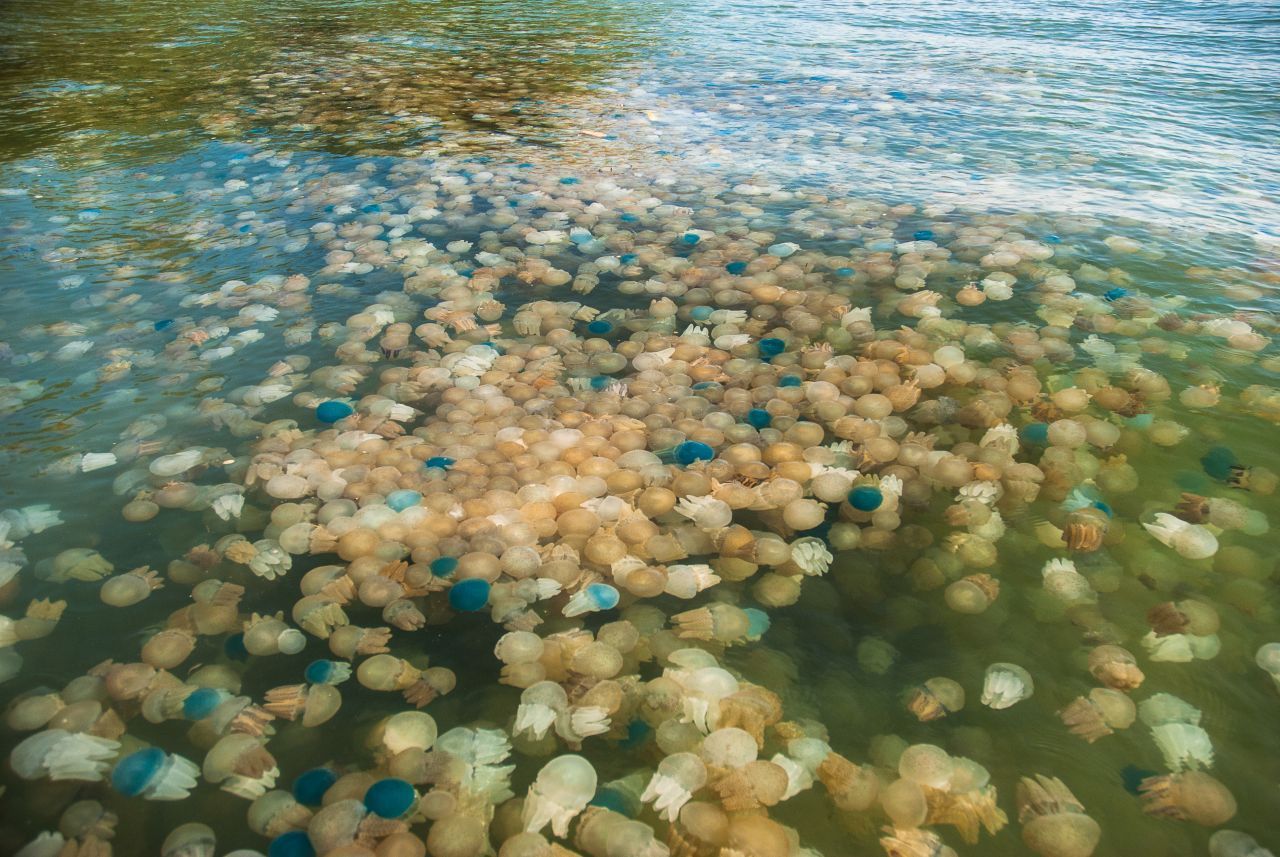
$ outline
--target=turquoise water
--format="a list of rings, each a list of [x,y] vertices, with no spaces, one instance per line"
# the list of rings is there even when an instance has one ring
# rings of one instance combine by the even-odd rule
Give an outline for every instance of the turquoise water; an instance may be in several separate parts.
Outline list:
[[[1280,280],[1279,17],[1267,3],[1062,4],[946,3],[304,3],[10,4],[0,26],[0,507],[50,504],[64,523],[19,539],[18,572],[0,591],[4,615],[19,618],[32,598],[65,599],[67,612],[51,635],[11,645],[0,699],[64,685],[108,657],[123,663],[190,598],[191,580],[169,564],[236,529],[258,541],[277,501],[255,487],[235,524],[211,512],[208,495],[139,523],[122,520],[122,506],[169,481],[147,468],[159,456],[199,446],[201,465],[175,476],[201,487],[243,485],[256,445],[284,419],[316,433],[315,399],[388,393],[382,372],[428,360],[418,338],[408,356],[364,358],[339,348],[358,326],[348,318],[377,302],[417,326],[449,277],[473,278],[479,251],[546,260],[558,270],[600,280],[592,292],[504,273],[494,289],[501,328],[469,340],[520,344],[513,315],[530,300],[580,301],[606,313],[669,293],[687,314],[686,289],[711,284],[729,259],[760,259],[773,243],[797,243],[800,270],[780,276],[791,291],[826,290],[850,307],[870,307],[879,339],[916,326],[936,349],[954,337],[978,367],[1028,366],[1048,388],[1138,386],[1138,364],[1168,380],[1139,409],[1188,431],[1167,446],[1141,415],[1086,409],[1121,430],[1113,447],[1092,446],[1035,502],[1007,510],[996,565],[1002,596],[981,616],[948,610],[942,585],[971,571],[942,560],[951,492],[934,487],[883,546],[838,547],[828,575],[807,578],[797,604],[773,609],[765,638],[722,655],[731,670],[780,694],[789,719],[824,723],[830,746],[860,765],[884,761],[884,734],[941,746],[987,767],[1010,825],[973,845],[935,825],[960,855],[1024,853],[1014,791],[1021,775],[1060,776],[1103,830],[1097,855],[1206,854],[1210,828],[1143,815],[1123,769],[1164,772],[1162,758],[1143,722],[1090,745],[1069,734],[1054,713],[1095,685],[1084,665],[1090,646],[1113,641],[1133,651],[1148,678],[1133,699],[1173,693],[1198,708],[1217,755],[1212,770],[1240,802],[1230,826],[1274,849],[1280,746],[1272,724],[1280,699],[1253,652],[1278,638],[1273,537],[1259,522],[1277,511],[1262,470],[1252,489],[1229,487],[1200,458],[1221,445],[1244,467],[1275,468],[1277,284]],[[6,772],[0,852],[14,853],[78,799],[100,799],[121,817],[115,853],[154,853],[174,825],[200,820],[216,828],[220,852],[268,845],[243,823],[247,802],[205,783],[180,803],[128,800],[100,784],[24,780]],[[435,596],[417,596],[432,624],[397,634],[396,655],[424,654],[457,674],[458,688],[426,708],[444,730],[480,722],[509,729],[520,691],[497,684],[497,624],[449,616]],[[324,762],[371,769],[363,736],[403,702],[349,681],[338,717],[314,729],[282,723],[270,743],[282,784]],[[1038,522],[1063,523],[1065,494],[1089,481],[1115,513],[1106,547],[1074,558],[1100,595],[1095,610],[1065,609],[1043,592],[1039,569],[1057,555],[1036,536]],[[1233,500],[1255,514],[1247,527],[1223,530],[1215,558],[1183,561],[1140,527],[1187,492]],[[882,815],[833,809],[819,784],[769,811],[821,855],[874,854]],[[1154,662],[1141,644],[1150,607],[1190,597],[1209,603],[1221,618],[1221,652],[1208,661]],[[171,579],[145,602],[121,610],[103,606],[94,581],[50,581],[50,560],[71,547],[94,548],[120,573],[147,564]],[[300,656],[234,659],[212,634],[173,673],[186,680],[197,665],[227,665],[255,701],[329,650],[315,639]],[[982,435],[954,411],[1000,385],[985,378],[930,390],[944,419],[909,410],[905,420],[946,450]],[[208,573],[246,586],[243,613],[290,610],[304,570],[339,559],[298,555],[287,578],[270,583],[225,560]],[[969,697],[963,713],[922,725],[902,705],[902,694],[934,675],[959,680]],[[983,669],[997,661],[1017,661],[1035,676],[1036,695],[1006,711],[980,705]],[[769,309],[755,316],[769,332],[795,327],[788,353],[826,342],[836,354],[863,354],[835,317],[812,330]],[[661,761],[653,744],[629,749],[610,736],[583,744],[603,782]],[[120,704],[131,737],[201,761],[205,750],[177,723],[151,725]],[[976,326],[967,333],[924,326],[898,303],[918,287],[942,293],[943,316]],[[952,298],[998,269],[1011,272],[1014,299],[959,307]],[[514,791],[522,796],[549,749],[517,746]],[[414,398],[409,432],[449,419],[435,393]],[[1094,472],[1121,453],[1141,480],[1121,491]],[[592,240],[539,246],[524,232],[593,229]],[[726,582],[702,595],[760,607],[751,585]],[[281,399],[260,401],[273,364],[290,355]],[[373,366],[348,388],[321,371],[338,364]],[[1009,265],[987,259],[995,242],[1032,242]],[[1018,350],[1026,335],[1071,343],[1069,353]],[[1075,279],[1070,306],[1043,283],[1057,272]],[[1007,416],[1017,428],[1046,418],[1028,403]],[[893,666],[873,663],[871,639],[893,647]],[[1090,333],[1117,349],[1114,359],[1085,350]],[[627,336],[651,329],[645,312],[626,320]],[[1213,332],[1226,320],[1251,327],[1249,337]],[[1218,391],[1207,407],[1183,391],[1204,386]],[[540,632],[566,627],[555,601]],[[570,357],[559,381],[591,374]],[[376,626],[377,611],[361,606],[351,621]],[[661,417],[646,428],[665,442],[674,439]],[[781,531],[774,521],[747,514],[748,527]],[[116,455],[86,473],[84,453]],[[668,616],[693,605],[657,599]],[[599,257],[637,254],[612,270]],[[866,524],[832,503],[831,518]],[[5,751],[25,736],[7,729]]]

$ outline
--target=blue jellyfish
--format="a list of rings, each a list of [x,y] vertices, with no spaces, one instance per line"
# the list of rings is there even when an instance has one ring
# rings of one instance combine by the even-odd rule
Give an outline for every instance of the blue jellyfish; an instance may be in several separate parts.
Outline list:
[[[849,267],[841,267],[836,269],[834,273],[841,278],[853,276],[855,272],[853,268]]]
[[[449,556],[442,556],[432,561],[429,567],[433,575],[437,577],[446,578],[452,577],[458,566],[458,558]]]
[[[757,429],[763,429],[771,424],[772,418],[768,411],[761,408],[751,408],[745,416],[745,420],[748,424]]]
[[[803,381],[801,377],[793,375],[785,375],[780,378],[778,382],[778,387],[798,387],[802,385]]]
[[[708,444],[696,441],[685,441],[676,446],[674,450],[674,460],[682,466],[688,466],[696,461],[713,459],[715,454],[713,449]]]
[[[315,415],[318,420],[327,424],[332,424],[353,414],[354,410],[351,406],[343,402],[330,400],[321,403],[315,409]]]
[[[759,641],[768,630],[771,624],[768,614],[764,611],[753,607],[742,608],[748,619],[748,628],[746,636],[749,641]]]
[[[696,322],[704,322],[709,320],[714,311],[712,307],[708,306],[695,306],[690,312],[691,318]]]
[[[748,264],[746,261],[734,261],[727,264],[725,268],[729,274],[737,276],[742,274],[747,270]]]
[[[336,773],[327,767],[317,767],[304,772],[295,779],[292,786],[292,794],[299,803],[308,806],[319,806],[325,794],[338,778]]]
[[[1020,434],[1023,440],[1029,443],[1042,446],[1048,444],[1048,431],[1049,427],[1047,423],[1039,422],[1030,423],[1022,427]]]
[[[927,241],[931,240],[935,237],[935,233],[931,230],[927,229],[922,229],[913,232],[913,239],[919,241]]]
[[[330,685],[337,685],[347,680],[352,672],[350,664],[343,661],[336,661],[324,659],[317,659],[309,664],[304,671],[304,678],[309,684]]]
[[[769,337],[760,340],[758,343],[758,349],[761,359],[767,362],[784,351],[786,346],[785,342],[779,338]]]
[[[620,262],[624,265],[630,265],[636,262],[638,258],[638,255],[633,253],[628,253],[620,255]]]
[[[387,506],[397,512],[419,505],[422,500],[422,494],[417,491],[409,489],[403,489],[394,491],[387,495],[385,502]]]
[[[316,852],[306,832],[302,830],[292,830],[282,834],[271,841],[268,847],[268,857],[315,857]]]
[[[698,244],[702,237],[694,233],[685,233],[682,237],[682,242],[690,246]]]
[[[593,583],[588,585],[574,595],[563,609],[563,613],[567,618],[587,613],[613,609],[620,601],[620,592],[612,585],[600,583]]]
[[[393,819],[403,817],[417,801],[417,795],[412,785],[403,779],[395,778],[385,778],[372,784],[365,793],[363,803],[369,811],[383,818]]]
[[[186,697],[183,702],[182,713],[184,718],[192,721],[201,720],[209,716],[231,694],[212,688],[199,688]]]
[[[448,599],[451,607],[458,611],[471,612],[482,610],[487,604],[491,588],[488,582],[479,578],[470,578],[458,582],[448,590]]]
[[[1221,481],[1227,481],[1231,476],[1232,468],[1238,465],[1238,459],[1232,450],[1224,446],[1216,446],[1207,451],[1200,459],[1201,466],[1208,475],[1214,479]]]
[[[434,456],[428,458],[424,463],[424,468],[432,468],[448,470],[457,462],[453,459],[445,456]]]
[[[851,506],[859,511],[870,512],[879,508],[883,502],[883,494],[879,488],[869,485],[860,485],[853,487],[848,496],[848,501]]]
[[[586,325],[587,332],[596,336],[606,336],[613,332],[615,326],[610,322],[603,319],[595,319]]]
[[[1127,290],[1122,288],[1117,287],[1107,291],[1103,295],[1104,299],[1109,302],[1113,302],[1129,295],[1131,293]]]
[[[196,778],[200,773],[200,768],[192,762],[180,756],[166,753],[158,748],[147,748],[124,757],[116,766],[111,775],[111,785],[114,790],[127,797],[139,797],[152,800],[178,800],[186,798],[196,785]]]

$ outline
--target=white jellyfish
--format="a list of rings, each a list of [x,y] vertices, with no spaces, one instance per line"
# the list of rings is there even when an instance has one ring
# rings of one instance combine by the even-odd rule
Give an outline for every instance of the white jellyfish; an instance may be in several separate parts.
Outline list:
[[[555,835],[562,837],[567,834],[569,823],[584,809],[596,792],[597,775],[592,765],[583,757],[575,755],[563,755],[549,761],[539,772],[525,799],[522,816],[523,829],[528,832],[540,832],[549,822]]]
[[[997,710],[1008,708],[1032,695],[1034,691],[1034,683],[1029,673],[1022,667],[1009,663],[995,663],[988,666],[985,674],[981,700],[984,705]]]
[[[537,740],[542,739],[555,723],[557,718],[568,708],[568,699],[564,690],[560,685],[550,681],[541,681],[525,689],[522,693],[516,715],[513,734],[518,735],[527,734]]]
[[[833,554],[828,550],[822,540],[812,537],[805,537],[791,544],[791,560],[805,575],[818,576],[825,574],[834,558]]]
[[[1144,528],[1163,544],[1172,548],[1182,557],[1193,560],[1211,557],[1218,552],[1218,542],[1212,531],[1204,526],[1190,523],[1167,513],[1157,513],[1153,522],[1143,524]]]
[[[681,752],[664,757],[641,796],[641,802],[652,804],[655,811],[671,822],[675,822],[681,808],[691,799],[692,795],[705,785],[708,779],[706,765],[695,753]]]
[[[10,755],[10,763],[15,773],[23,779],[33,780],[45,777],[52,780],[100,781],[120,746],[119,742],[82,733],[75,733],[60,729],[50,729],[32,735],[15,746]]]

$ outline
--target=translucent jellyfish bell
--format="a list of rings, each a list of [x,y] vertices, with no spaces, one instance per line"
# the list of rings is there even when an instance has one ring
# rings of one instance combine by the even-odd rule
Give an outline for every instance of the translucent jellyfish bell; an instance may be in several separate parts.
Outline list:
[[[216,846],[216,835],[209,826],[199,823],[187,823],[176,828],[167,835],[160,849],[160,857],[214,857]]]
[[[1273,642],[1262,645],[1255,654],[1255,664],[1269,674],[1280,690],[1280,643]]]
[[[417,749],[426,750],[431,748],[437,738],[438,728],[434,719],[428,713],[417,711],[404,711],[396,714],[385,720],[379,731],[382,745],[390,755],[396,755],[408,749]]]
[[[81,733],[68,732],[62,729],[50,729],[28,737],[13,748],[10,754],[10,764],[16,774],[23,779],[33,780],[45,777],[53,781],[64,780],[100,781],[109,765],[109,760],[114,757],[120,746],[116,741]]]
[[[114,789],[125,796],[164,801],[185,799],[196,786],[200,768],[189,760],[175,754],[167,754],[158,748],[149,748],[134,753],[122,759],[112,772],[111,783]]]
[[[1020,666],[1009,663],[995,663],[988,667],[985,674],[981,702],[991,708],[998,710],[1008,708],[1020,701],[1030,697],[1034,691],[1034,683],[1030,674]]]
[[[683,752],[665,757],[650,780],[641,797],[642,802],[652,803],[655,811],[670,821],[675,821],[681,809],[707,781],[706,765],[696,754]]]
[[[1150,777],[1142,781],[1139,787],[1143,811],[1155,816],[1189,821],[1209,827],[1220,826],[1235,816],[1237,809],[1236,800],[1226,786],[1208,774],[1198,771],[1187,771],[1164,776]]]
[[[965,704],[966,696],[962,686],[953,680],[945,677],[936,677],[926,680],[923,684],[911,689],[907,695],[907,707],[922,723],[941,718],[962,710]]]
[[[593,767],[586,759],[576,755],[562,755],[548,762],[539,772],[525,799],[522,816],[524,831],[537,832],[550,823],[556,836],[567,836],[569,822],[582,811],[594,795],[598,778]]]
[[[1275,857],[1274,853],[1260,845],[1254,837],[1242,832],[1229,830],[1221,830],[1214,833],[1209,840],[1209,857]]]
[[[946,751],[939,747],[927,744],[919,744],[908,747],[900,756],[898,769],[901,776],[933,789],[945,790],[948,786],[955,769],[954,761]]]
[[[735,727],[725,727],[712,732],[704,739],[699,753],[707,764],[721,768],[740,768],[756,759],[758,755],[758,746],[750,733]]]
[[[1017,801],[1023,841],[1033,851],[1042,857],[1088,857],[1093,854],[1101,837],[1101,826],[1084,812],[1084,808],[1061,780],[1036,774],[1035,778],[1024,777],[1018,785]]]
[[[1182,557],[1193,560],[1211,557],[1218,551],[1219,545],[1217,539],[1211,531],[1199,524],[1192,524],[1166,513],[1157,513],[1153,521],[1143,523],[1144,528],[1163,544],[1172,548]]]
[[[569,708],[568,698],[564,690],[559,684],[549,681],[541,681],[525,689],[521,695],[513,731],[515,735],[528,734],[536,740],[541,740],[555,723],[557,718]]]
[[[593,583],[588,585],[574,595],[565,606],[562,612],[565,617],[572,617],[591,612],[596,612],[613,609],[618,604],[620,597],[618,590],[612,585],[601,583]]]

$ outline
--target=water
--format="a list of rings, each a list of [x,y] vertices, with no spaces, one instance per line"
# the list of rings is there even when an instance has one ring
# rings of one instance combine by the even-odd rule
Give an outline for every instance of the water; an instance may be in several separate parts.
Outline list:
[[[946,247],[967,227],[989,225],[1044,244],[1085,296],[1123,287],[1146,304],[1117,303],[1119,317],[1239,318],[1274,336],[1280,238],[1277,78],[1280,74],[1280,19],[1267,3],[923,3],[399,2],[9,4],[0,29],[0,420],[4,509],[49,503],[67,523],[21,539],[27,560],[3,612],[18,618],[31,598],[65,598],[66,614],[50,637],[17,644],[24,666],[0,691],[5,700],[40,686],[59,688],[107,657],[123,662],[191,596],[177,581],[127,610],[104,607],[92,582],[46,582],[36,568],[68,547],[94,547],[121,572],[146,564],[157,569],[232,530],[212,512],[165,509],[149,523],[123,523],[119,510],[143,487],[162,487],[141,465],[193,445],[208,449],[201,486],[238,481],[263,424],[280,418],[319,428],[299,394],[322,383],[286,369],[291,395],[259,409],[243,400],[276,360],[292,353],[328,367],[340,342],[322,327],[403,292],[412,268],[355,231],[432,197],[424,239],[528,247],[488,219],[510,201],[518,223],[551,229],[565,200],[604,198],[606,181],[687,209],[618,224],[626,240],[592,254],[661,247],[634,275],[608,275],[586,296],[505,278],[494,294],[509,310],[534,299],[579,300],[599,309],[648,306],[619,285],[663,276],[661,257],[697,254],[678,240],[685,228],[763,232],[839,262],[816,268],[825,286],[856,262],[850,305],[874,307],[881,331],[916,321],[893,311],[900,293],[864,265],[925,230]],[[1148,409],[1191,430],[1176,446],[1156,446],[1140,423],[1126,423],[1117,447],[1142,478],[1136,491],[1104,492],[1126,537],[1075,560],[1101,594],[1096,614],[1067,616],[1041,589],[1039,570],[1053,555],[1032,534],[1058,504],[1045,497],[1014,518],[999,545],[1000,600],[979,617],[952,613],[920,558],[934,557],[917,532],[888,550],[842,550],[825,578],[807,578],[798,604],[775,610],[764,642],[727,651],[728,665],[782,695],[789,718],[825,722],[834,749],[864,764],[877,734],[936,744],[988,767],[1010,826],[969,846],[948,827],[935,827],[961,855],[1025,854],[1014,807],[1017,777],[1038,773],[1062,777],[1103,830],[1097,855],[1205,854],[1209,829],[1145,816],[1122,780],[1125,766],[1161,773],[1163,759],[1142,722],[1090,746],[1067,732],[1054,713],[1094,685],[1084,665],[1089,645],[1113,636],[1135,653],[1148,678],[1134,699],[1170,692],[1200,708],[1217,756],[1212,770],[1240,802],[1231,826],[1273,848],[1280,747],[1273,725],[1278,695],[1252,653],[1277,637],[1271,534],[1228,530],[1215,560],[1181,561],[1136,525],[1189,491],[1234,500],[1274,518],[1274,496],[1229,488],[1204,476],[1199,457],[1225,443],[1243,465],[1270,466],[1278,399],[1274,345],[1253,352],[1185,326],[1166,331],[1146,324],[1096,332],[1169,382],[1173,397]],[[16,852],[76,798],[102,798],[121,818],[116,853],[152,853],[175,824],[199,819],[217,828],[220,852],[268,844],[244,826],[245,802],[207,784],[173,805],[124,799],[101,786],[23,781],[6,772],[0,852]],[[422,653],[458,674],[458,689],[427,707],[443,730],[479,720],[506,727],[519,692],[499,685],[491,649],[502,629],[479,616],[398,635],[397,654]],[[283,726],[270,743],[285,787],[300,771],[329,761],[369,768],[364,732],[402,702],[349,683],[340,715],[322,727]],[[1150,606],[1189,597],[1209,601],[1221,615],[1221,652],[1210,661],[1155,663],[1140,644]],[[818,785],[770,811],[822,855],[877,853],[873,815],[835,812]],[[1045,274],[1024,260],[1013,300],[946,312],[1009,333],[1059,321],[1034,284]],[[313,640],[305,656],[232,662],[212,637],[174,672],[184,678],[195,664],[233,663],[255,700],[328,650]],[[905,710],[901,695],[932,675],[961,681],[969,700],[961,714],[922,725]],[[1035,696],[996,712],[978,702],[985,666],[1013,660],[1034,674]],[[303,571],[328,560],[301,556],[274,587],[240,569],[217,571],[250,587],[243,609],[289,611]],[[584,744],[604,781],[658,761],[656,751],[621,753],[603,737]],[[926,282],[949,297],[976,275],[985,251],[959,248]],[[130,735],[201,761],[183,725],[132,718]],[[1091,331],[1076,323],[1073,362],[1027,359],[1054,390],[1094,361],[1079,347]],[[943,542],[951,532],[945,492],[902,519]],[[883,674],[867,668],[866,640],[887,641],[897,658]],[[260,539],[270,500],[254,495],[239,528]],[[1189,409],[1177,394],[1200,384],[1221,389],[1216,407]],[[516,792],[521,795],[544,760],[517,752]],[[477,199],[463,201],[433,176],[471,176]],[[117,464],[75,473],[80,454],[116,451]],[[571,273],[587,254],[560,247],[546,257]],[[272,278],[305,275],[310,285],[289,297]],[[340,257],[322,223],[333,223],[355,257]],[[267,303],[280,314],[255,323],[243,309]],[[1008,358],[1007,350],[973,347],[979,363]],[[151,437],[135,424],[144,415],[161,415]],[[435,299],[417,290],[413,323]],[[470,271],[465,250],[442,259]],[[6,730],[5,751],[24,736]]]

